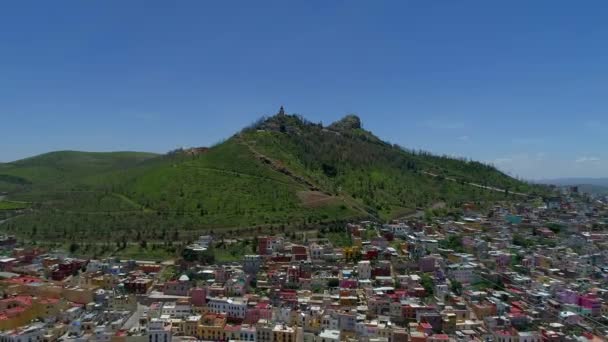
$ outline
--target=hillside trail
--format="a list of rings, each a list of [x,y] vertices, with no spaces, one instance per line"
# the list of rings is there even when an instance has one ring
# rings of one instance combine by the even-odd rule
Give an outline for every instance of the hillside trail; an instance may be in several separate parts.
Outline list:
[[[239,176],[267,181],[270,181],[287,185],[293,185],[293,183],[277,179],[271,177],[267,177],[259,176],[254,174],[231,170],[216,168],[196,166],[197,165],[184,165],[184,167],[194,168],[195,169],[207,171],[215,172],[223,174],[235,176]]]
[[[507,190],[499,188],[495,187],[482,185],[477,183],[469,182],[465,182],[464,184],[483,189],[488,190],[499,192],[503,192],[503,193]],[[439,177],[439,175],[426,171],[421,171],[421,173],[432,177]],[[509,191],[509,194],[520,196],[524,196],[526,197],[529,195],[524,193],[516,192]],[[444,177],[444,179],[454,182],[458,182],[458,180],[452,177]]]
[[[272,169],[285,175],[292,179],[298,183],[308,187],[310,191],[319,191],[331,196],[327,191],[324,191],[321,187],[309,180],[297,174],[290,169],[282,163],[271,158],[265,155],[260,152],[251,144],[243,139],[238,140],[247,147],[254,155],[257,159],[271,167]]]
[[[307,187],[311,191],[316,191],[324,193],[325,195],[334,197],[331,193],[325,190],[320,186],[309,180],[299,175],[282,163],[260,152],[247,141],[239,137],[239,142],[246,146],[256,158],[276,171],[284,174],[295,181]],[[363,208],[360,205],[356,200],[347,194],[342,193],[336,196],[337,197],[341,198],[350,208],[362,213],[367,216],[372,217],[375,219],[379,219],[379,218]]]

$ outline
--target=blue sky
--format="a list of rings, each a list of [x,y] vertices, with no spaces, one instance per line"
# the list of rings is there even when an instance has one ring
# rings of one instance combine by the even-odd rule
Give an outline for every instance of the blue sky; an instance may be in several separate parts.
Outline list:
[[[329,1],[214,1],[104,1],[22,1],[3,4],[0,13],[0,161],[10,161],[44,152],[65,149],[98,151],[133,150],[164,152],[177,147],[209,145],[226,137],[264,114],[273,114],[281,104],[313,121],[329,123],[348,113],[358,113],[365,127],[385,139],[401,145],[491,162],[514,175],[532,179],[571,176],[608,177],[608,20],[608,4],[604,1]]]

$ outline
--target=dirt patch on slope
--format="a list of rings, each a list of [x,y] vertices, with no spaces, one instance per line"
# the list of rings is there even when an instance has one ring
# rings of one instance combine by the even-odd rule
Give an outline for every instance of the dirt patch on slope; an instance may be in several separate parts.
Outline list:
[[[322,192],[318,191],[299,191],[297,194],[298,198],[301,200],[303,205],[307,207],[319,207],[331,204],[334,204],[340,201],[340,199],[334,196],[328,195]]]

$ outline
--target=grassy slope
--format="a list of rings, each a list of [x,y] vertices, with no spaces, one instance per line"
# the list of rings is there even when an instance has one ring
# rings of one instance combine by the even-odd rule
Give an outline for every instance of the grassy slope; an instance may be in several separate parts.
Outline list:
[[[269,168],[253,156],[250,150],[236,139],[231,139],[199,156],[181,158],[167,167],[153,168],[132,178],[128,186],[118,192],[129,194],[131,198],[160,213],[181,214],[194,217],[196,224],[206,226],[231,227],[286,223],[303,220],[307,217],[318,219],[336,215],[339,208],[325,208],[317,212],[302,207],[296,195],[297,191],[304,190],[303,186],[286,176]]]
[[[34,214],[21,217],[8,224],[10,230],[41,239],[89,238],[93,237],[104,240],[127,239],[139,239],[160,240],[177,230],[182,232],[210,229],[315,223],[331,219],[347,219],[357,214],[339,202],[313,209],[301,206],[296,193],[306,189],[303,185],[284,175],[271,169],[255,158],[250,150],[236,139],[231,139],[205,153],[197,156],[174,155],[150,159],[129,168],[114,170],[81,178],[84,188],[91,191],[51,192],[35,194],[41,200]],[[32,193],[23,193],[21,197],[30,197]]]
[[[454,182],[428,176],[421,172],[426,171],[464,181],[490,185],[515,191],[528,192],[533,189],[528,185],[505,175],[491,167],[478,163],[409,152],[383,142],[370,133],[358,128],[337,132],[323,129],[317,125],[303,123],[294,117],[287,116],[283,118],[271,118],[280,121],[276,125],[294,128],[289,132],[283,133],[270,129],[273,125],[263,124],[264,131],[248,130],[242,137],[263,154],[282,161],[291,169],[296,170],[326,191],[355,199],[365,208],[383,218],[390,218],[417,207],[427,206],[437,201],[445,201],[452,205],[458,205],[466,201],[497,200],[505,199],[505,194],[476,188],[462,182]]]
[[[59,151],[0,165],[0,191],[7,191],[13,193],[61,191],[77,190],[87,184],[87,177],[117,170],[130,168],[145,160],[158,156],[152,153],[134,152],[93,152]]]
[[[194,236],[204,230],[247,228],[291,225],[298,226],[371,215],[385,219],[440,201],[456,206],[465,201],[502,200],[507,198],[505,194],[476,188],[469,185],[426,175],[422,171],[523,192],[533,189],[483,164],[408,152],[381,141],[370,133],[359,128],[340,127],[337,132],[307,123],[293,115],[280,118],[274,117],[262,124],[262,130],[249,129],[200,155],[177,154],[162,156],[127,152],[109,153],[57,152],[0,166],[0,191],[10,191],[10,198],[30,202],[34,212],[19,217],[3,226],[9,231],[32,239],[59,240],[95,239],[101,241],[138,240],[163,241],[170,237],[175,240]],[[322,196],[332,196],[320,205],[302,205],[301,196],[314,188]]]
[[[0,210],[14,210],[23,209],[28,207],[28,203],[24,202],[7,201],[1,200],[0,201]]]

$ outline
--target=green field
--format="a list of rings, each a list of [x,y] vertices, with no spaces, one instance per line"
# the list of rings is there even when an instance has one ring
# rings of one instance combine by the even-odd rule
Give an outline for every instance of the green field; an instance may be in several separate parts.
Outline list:
[[[26,202],[8,201],[4,200],[0,200],[0,210],[15,210],[27,208],[30,205]]]

